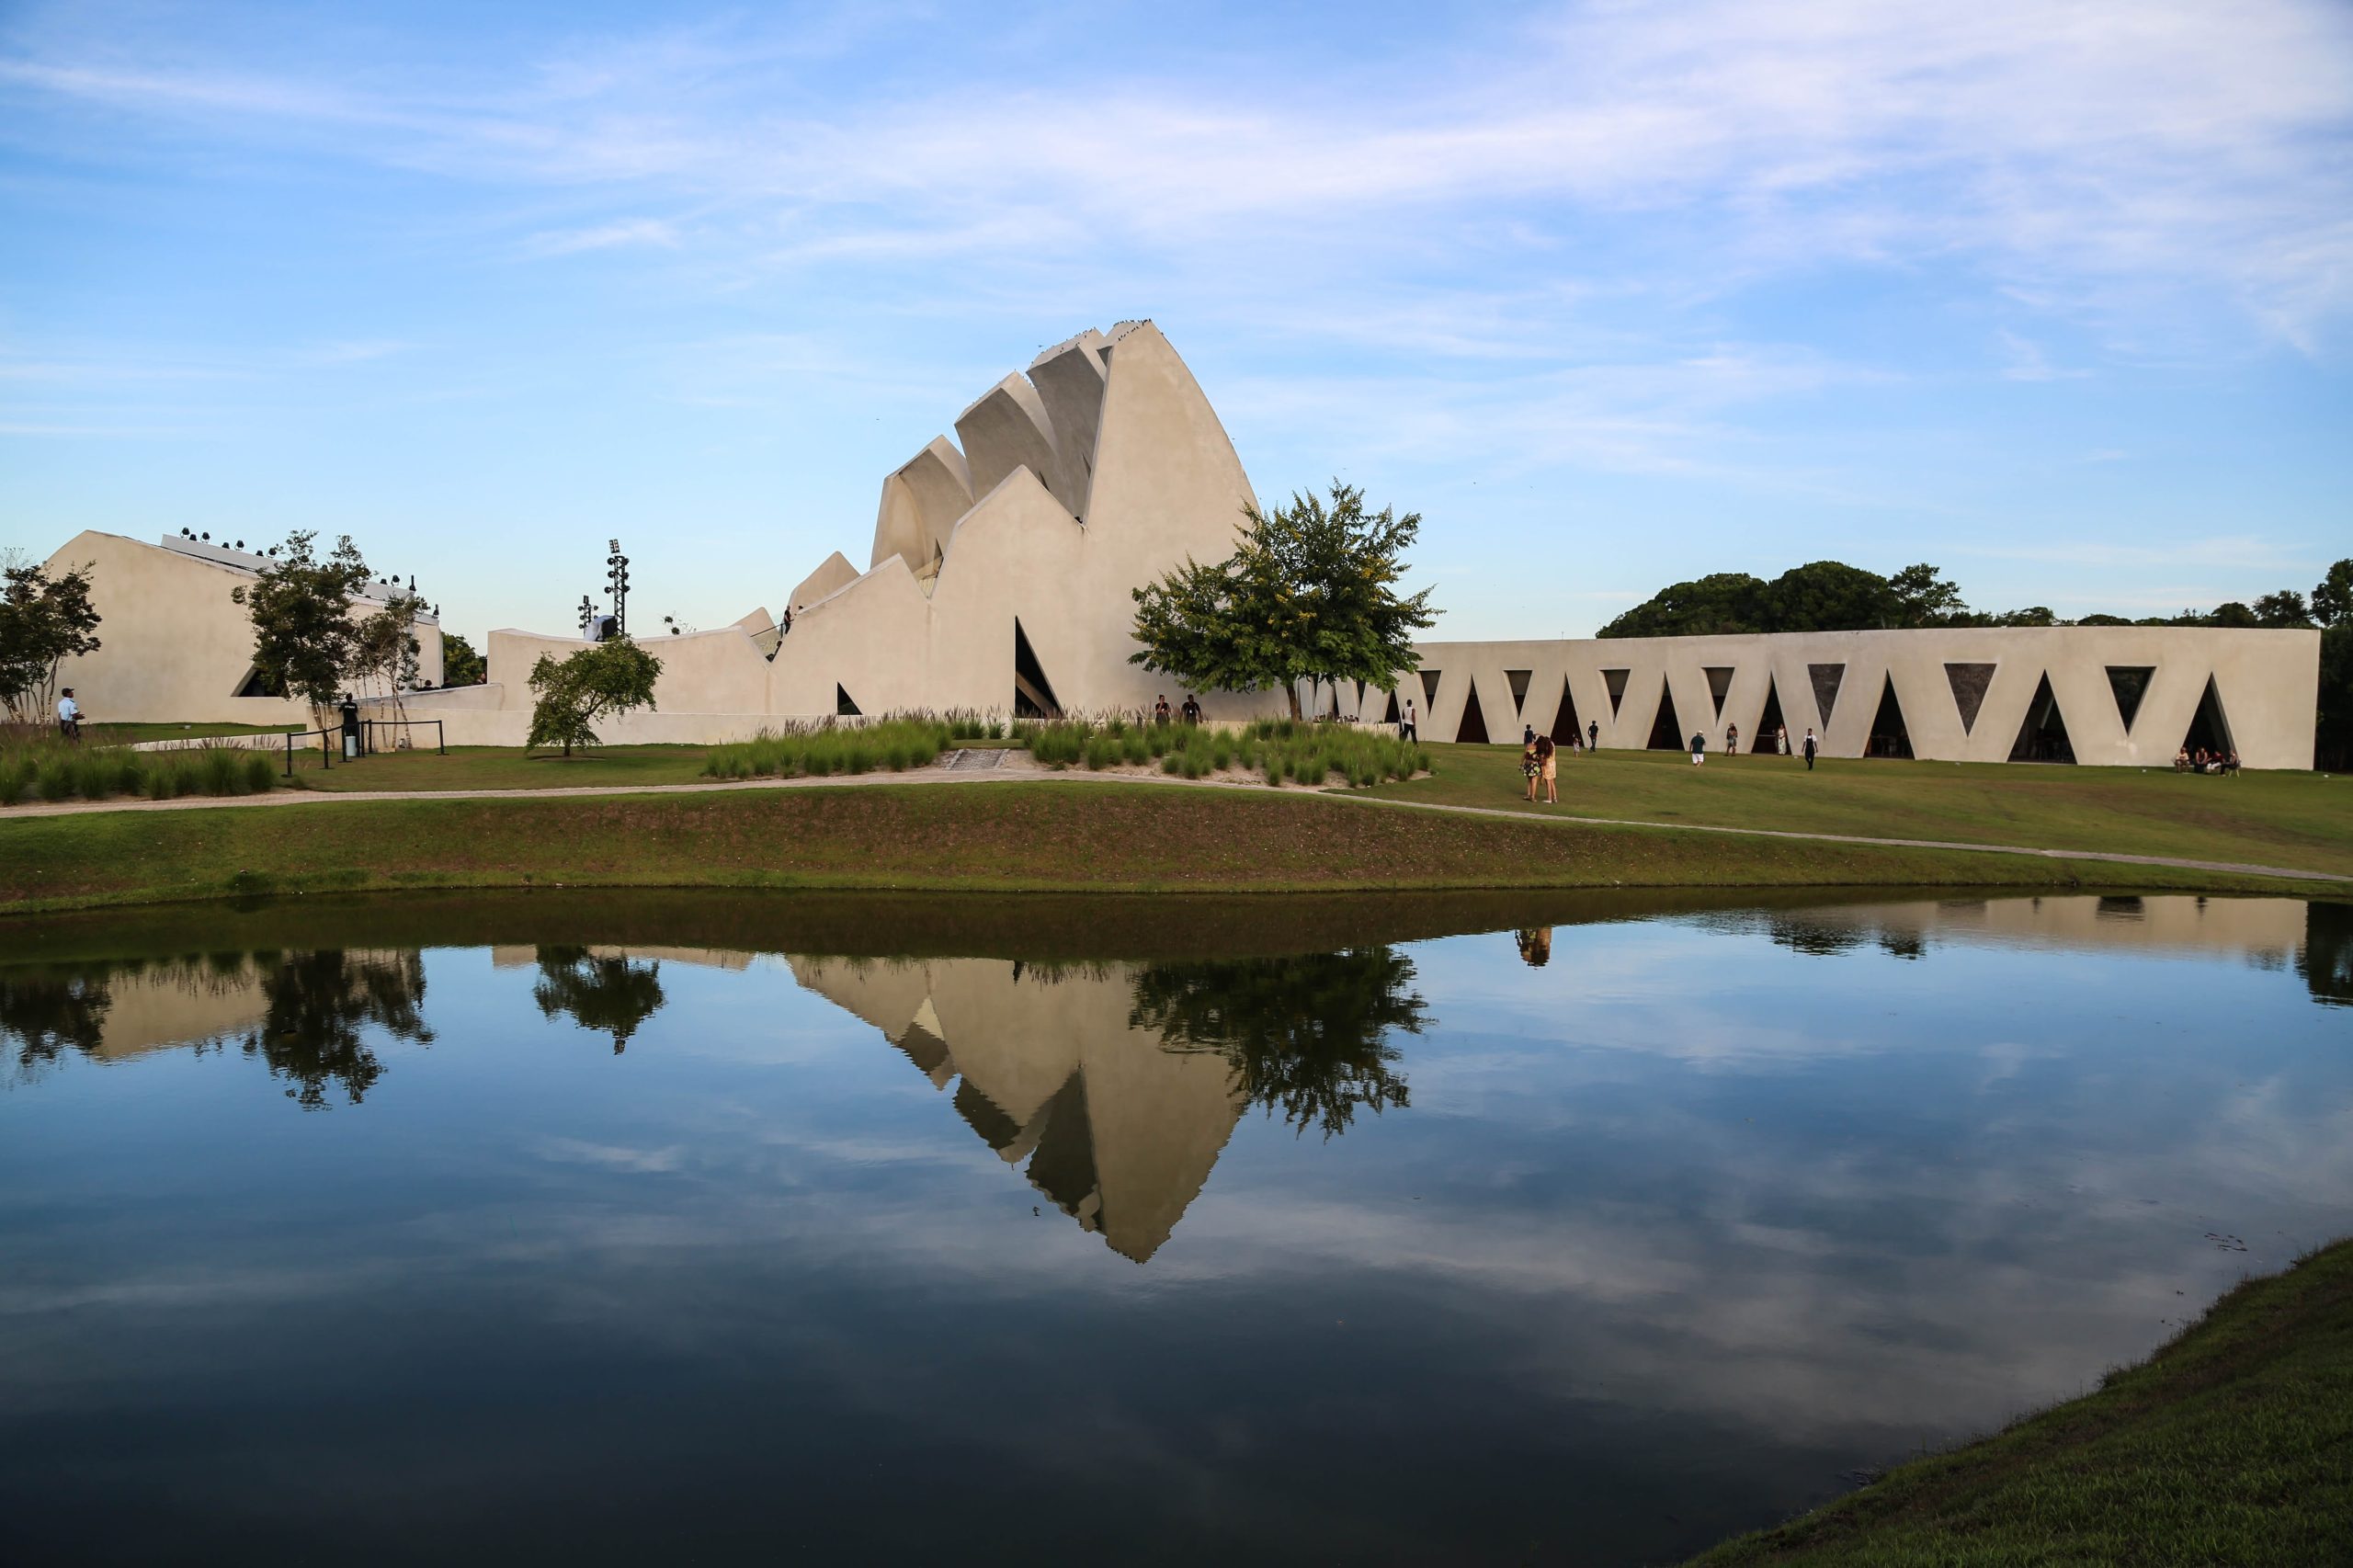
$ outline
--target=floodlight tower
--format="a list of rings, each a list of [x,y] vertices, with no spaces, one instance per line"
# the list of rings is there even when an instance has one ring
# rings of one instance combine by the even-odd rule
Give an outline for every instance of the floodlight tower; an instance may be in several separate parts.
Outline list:
[[[587,596],[584,595],[580,602],[577,617],[582,637],[585,639],[593,637],[595,627],[598,613],[597,608]]]
[[[629,559],[622,551],[616,537],[608,540],[608,589],[613,608],[616,635],[627,636],[626,600],[629,585]]]

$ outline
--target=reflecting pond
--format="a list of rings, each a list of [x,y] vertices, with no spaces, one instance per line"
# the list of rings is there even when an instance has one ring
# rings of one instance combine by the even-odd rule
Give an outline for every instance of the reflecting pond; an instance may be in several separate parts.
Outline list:
[[[2353,906],[2224,898],[1898,900],[1713,909],[1688,896],[1099,902],[533,894],[287,903],[0,926],[0,1558],[13,1562],[964,1559],[1661,1562],[1838,1494],[1870,1471],[2077,1392],[2153,1347],[2234,1280],[2353,1228]]]

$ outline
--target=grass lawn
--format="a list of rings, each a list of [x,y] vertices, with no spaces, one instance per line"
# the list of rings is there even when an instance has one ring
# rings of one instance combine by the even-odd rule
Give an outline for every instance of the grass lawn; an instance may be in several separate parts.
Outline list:
[[[1942,886],[2313,892],[2312,887],[2242,876],[1968,853],[1768,840],[1744,842],[1665,830],[1587,827],[1372,807],[1309,795],[1061,781],[547,798],[382,801],[0,818],[0,909],[24,912],[265,892],[498,886],[794,887],[1077,891],[1322,891],[1415,888],[1710,888]]]
[[[2353,1542],[2353,1241],[2340,1241],[2280,1275],[2244,1283],[2144,1364],[2110,1375],[2101,1389],[1961,1449],[1904,1465],[1857,1494],[1779,1528],[1728,1543],[1695,1560],[1692,1568],[1737,1568],[1788,1563],[1905,1568],[2044,1564],[2313,1564],[2346,1562]]]
[[[566,758],[555,752],[533,752],[512,747],[451,747],[445,756],[427,747],[424,749],[379,753],[347,764],[338,759],[331,769],[323,769],[315,754],[305,764],[298,757],[298,784],[315,790],[517,790],[621,785],[635,786],[711,782],[700,772],[710,747],[700,745],[621,745],[598,747]]]
[[[1700,767],[1681,752],[1611,751],[1561,758],[1558,807],[1527,805],[1517,746],[1431,745],[1435,772],[1418,780],[1381,786],[1372,793],[1400,800],[1489,806],[1606,818],[2159,855],[2353,874],[2353,777],[2270,771],[2217,778],[2120,768],[1825,758],[1808,775],[1801,759],[1711,754]]]

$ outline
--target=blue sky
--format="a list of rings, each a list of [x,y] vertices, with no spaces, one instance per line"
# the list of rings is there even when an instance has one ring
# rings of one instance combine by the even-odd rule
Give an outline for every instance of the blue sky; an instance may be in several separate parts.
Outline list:
[[[880,482],[1005,371],[1083,326],[1155,318],[1209,391],[1262,495],[1344,477],[1426,518],[1415,576],[1437,585],[1443,637],[1580,634],[1669,580],[1835,557],[1880,570],[1934,560],[1982,607],[2156,613],[2312,583],[2353,539],[2353,6],[2298,0],[1638,5],[1232,6],[121,6],[0,4],[0,543],[45,554],[80,528],[275,540],[295,527],[354,534],[375,564],[415,574],[455,631],[564,626],[617,532],[635,558],[632,619],[721,623],[782,596],[831,549],[864,562]]]

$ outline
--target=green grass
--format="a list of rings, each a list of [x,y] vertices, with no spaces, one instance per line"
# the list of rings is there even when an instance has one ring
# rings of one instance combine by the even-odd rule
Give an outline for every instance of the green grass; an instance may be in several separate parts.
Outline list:
[[[1274,892],[1370,889],[1968,886],[2073,890],[2312,891],[2258,877],[2056,861],[2021,857],[1770,840],[1749,842],[1668,831],[1574,826],[1362,805],[1310,795],[1046,781],[589,797],[335,801],[261,807],[0,818],[0,909],[23,912],[278,892],[518,886],[880,888],[959,890]]]
[[[118,796],[143,796],[157,800],[196,795],[240,795],[270,790],[278,782],[278,766],[268,755],[234,747],[208,745],[157,754],[45,739],[0,746],[0,809],[30,801],[102,801]]]
[[[1558,807],[1527,804],[1517,746],[1431,746],[1438,770],[1429,778],[1381,786],[1376,794],[1405,801],[1486,806],[1552,814],[2165,856],[2353,874],[2353,778],[2279,771],[2216,778],[2119,768],[1830,758],[1808,775],[1801,759],[1712,754],[1697,768],[1683,753],[1622,751],[1561,756]]]
[[[2144,1364],[2110,1374],[2101,1388],[1966,1448],[1902,1466],[1860,1492],[1789,1524],[1723,1545],[1696,1559],[1692,1568],[1742,1568],[1789,1563],[1879,1568],[2019,1568],[2039,1564],[2316,1564],[2346,1562],[2353,1549],[2353,1241],[2340,1241],[2279,1275],[2242,1284]]]
[[[300,785],[307,789],[330,791],[422,791],[688,784],[708,782],[703,767],[713,747],[702,745],[603,746],[565,758],[553,752],[531,752],[513,747],[451,747],[445,756],[429,749],[380,752],[350,763],[336,760],[331,768],[321,769],[315,750],[298,761]]]
[[[1256,776],[1270,787],[1290,782],[1324,785],[1336,778],[1343,787],[1369,787],[1384,779],[1404,779],[1430,766],[1428,752],[1380,733],[1290,720],[1259,720],[1236,729],[1154,723],[1116,716],[1100,721],[1080,718],[1018,726],[1033,759],[1052,767],[1084,767],[1095,772],[1120,767],[1155,767],[1169,776],[1194,779],[1239,773]]]

